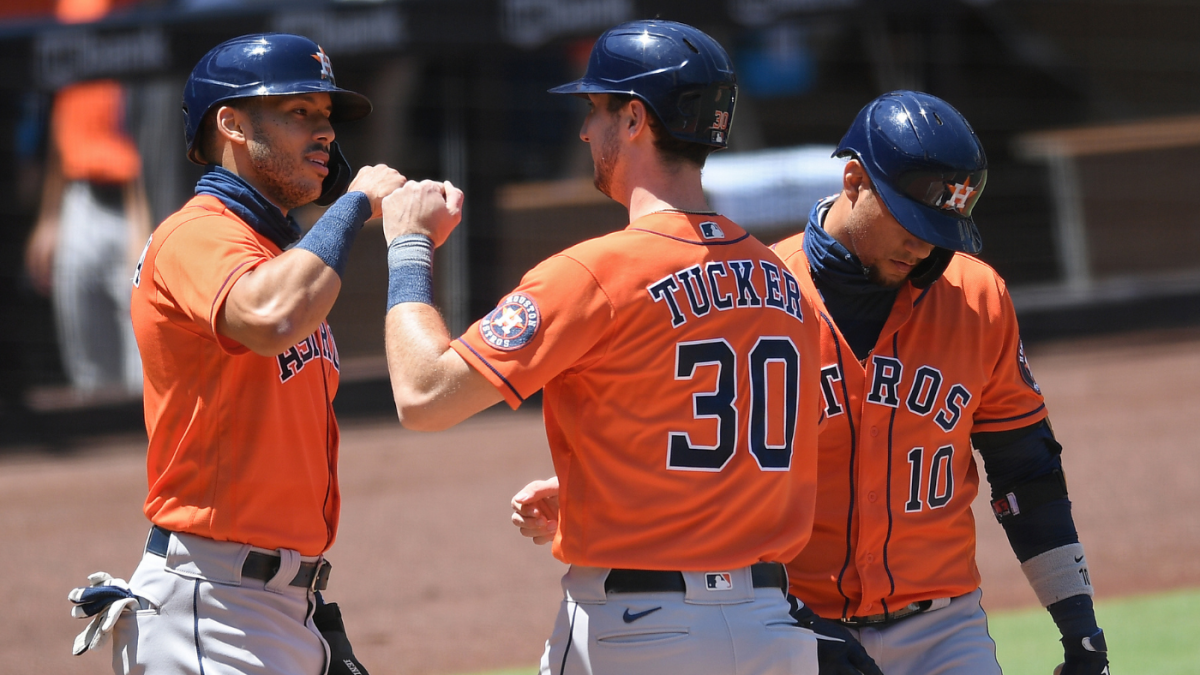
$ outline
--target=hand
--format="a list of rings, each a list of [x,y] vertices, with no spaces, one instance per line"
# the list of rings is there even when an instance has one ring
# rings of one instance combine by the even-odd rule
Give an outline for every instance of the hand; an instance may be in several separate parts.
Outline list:
[[[1094,635],[1081,638],[1063,638],[1065,661],[1055,668],[1054,675],[1109,675],[1109,664],[1107,658],[1107,648],[1105,638],[1102,630],[1098,630]]]
[[[383,199],[384,234],[388,244],[397,236],[408,234],[422,234],[430,237],[435,247],[442,245],[461,219],[464,194],[448,181],[444,182],[425,181],[415,182],[410,181]]]
[[[514,496],[511,503],[514,513],[512,517],[513,524],[519,527],[522,535],[533,539],[534,544],[541,545],[553,540],[558,525],[558,500],[559,484],[557,476],[545,480],[536,480],[530,483]]]
[[[813,631],[817,636],[819,675],[883,675],[881,670],[862,646],[845,627],[820,617],[810,608],[791,595],[787,598],[792,605],[791,616],[796,620],[798,625]]]
[[[140,599],[133,594],[127,582],[103,572],[97,572],[88,576],[89,586],[76,588],[69,592],[68,598],[73,604],[72,617],[90,619],[89,624],[75,639],[72,651],[74,655],[80,655],[89,650],[97,648],[107,640],[113,628],[123,613],[136,611],[140,606]]]
[[[25,255],[25,268],[35,290],[42,295],[49,295],[52,286],[53,274],[53,263],[56,250],[58,234],[57,222],[41,219],[31,234],[26,246]]]
[[[379,218],[382,214],[382,199],[403,186],[407,181],[406,177],[395,170],[383,164],[372,166],[363,166],[347,188],[347,192],[361,191],[369,198],[372,209],[372,218]]]

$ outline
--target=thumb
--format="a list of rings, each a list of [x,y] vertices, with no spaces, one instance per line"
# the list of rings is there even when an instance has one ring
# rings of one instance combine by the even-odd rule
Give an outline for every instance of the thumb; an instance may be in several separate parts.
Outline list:
[[[462,208],[465,198],[463,191],[457,188],[449,181],[444,181],[444,188],[447,206],[449,212],[456,215],[461,213]]]
[[[557,496],[559,489],[557,477],[546,480],[537,480],[530,483],[521,490],[514,498],[514,502],[525,504],[542,500],[551,497]]]

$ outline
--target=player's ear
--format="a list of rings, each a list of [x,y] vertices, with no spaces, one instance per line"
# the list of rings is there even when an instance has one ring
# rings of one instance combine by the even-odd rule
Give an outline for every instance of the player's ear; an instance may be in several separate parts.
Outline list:
[[[219,142],[226,140],[239,144],[246,144],[246,135],[244,130],[245,122],[245,115],[237,109],[230,106],[220,106],[214,113],[214,126]]]
[[[627,133],[630,139],[637,137],[640,133],[649,133],[648,111],[646,105],[640,99],[634,98],[626,105],[625,111],[627,116],[624,121]]]
[[[850,159],[843,168],[843,192],[845,196],[853,202],[856,202],[859,195],[864,188],[870,189],[870,180],[866,173],[865,169],[857,159]]]

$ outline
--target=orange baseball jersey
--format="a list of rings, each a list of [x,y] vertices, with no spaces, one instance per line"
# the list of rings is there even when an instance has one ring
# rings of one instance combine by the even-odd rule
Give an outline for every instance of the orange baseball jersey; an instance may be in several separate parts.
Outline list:
[[[451,346],[496,386],[513,408],[543,387],[543,408],[550,449],[560,484],[560,519],[552,551],[561,561],[588,566],[670,570],[715,571],[766,561],[790,560],[808,540],[815,489],[815,444],[820,412],[818,387],[819,329],[809,300],[775,254],[733,222],[720,216],[662,212],[640,218],[624,230],[579,244],[541,263],[525,276],[519,286]]]
[[[170,530],[271,549],[290,548],[304,555],[319,555],[334,542],[340,507],[336,470],[339,434],[331,405],[339,383],[339,361],[333,336],[325,322],[310,336],[277,356],[265,358],[216,332],[217,314],[236,280],[282,251],[247,225],[213,196],[199,196],[192,199],[154,231],[135,274],[131,312],[144,370],[149,489],[144,511],[151,521]]]
[[[69,180],[85,180],[101,183],[124,183],[139,177],[141,170],[141,159],[134,143],[124,129],[124,88],[117,82],[110,79],[73,84],[63,88],[55,96],[51,119],[52,134],[61,159],[63,176]]]
[[[819,472],[816,514],[810,545],[787,566],[792,592],[825,617],[867,616],[895,610],[915,601],[958,596],[978,588],[980,579],[975,560],[975,524],[971,509],[980,482],[970,440],[972,432],[1010,430],[1034,424],[1046,416],[1043,398],[1025,360],[1014,310],[1003,280],[988,266],[974,257],[957,253],[942,277],[925,290],[904,284],[873,351],[860,363],[826,311],[812,281],[800,233],[774,248],[816,303],[821,327],[821,388],[827,422],[819,439]]]

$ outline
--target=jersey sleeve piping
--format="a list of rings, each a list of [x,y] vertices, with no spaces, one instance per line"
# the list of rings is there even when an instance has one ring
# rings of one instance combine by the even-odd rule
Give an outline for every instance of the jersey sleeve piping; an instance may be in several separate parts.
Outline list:
[[[456,338],[456,342],[460,343],[468,350],[503,383],[507,387],[521,404],[526,400],[506,378],[482,355],[469,344],[460,338]]]
[[[1000,424],[1019,420],[1027,418],[1037,414],[1045,409],[1045,404],[1043,403],[1031,411],[1023,414],[1011,417],[991,420],[977,420],[972,423],[976,426],[987,424]]]
[[[631,228],[626,231],[636,231],[663,237],[676,241],[693,245],[706,246],[713,246],[730,245],[738,243],[744,240],[750,236],[748,232],[744,234],[736,239],[725,241],[711,241],[713,242],[691,240],[641,228]]]
[[[225,339],[233,340],[221,334],[217,326],[216,315],[220,308],[225,302],[233,284],[251,269],[245,269],[253,261],[244,261],[233,269],[222,284],[216,296],[210,309],[209,322],[214,333],[214,337],[221,349],[229,353],[238,353],[242,350],[229,350],[224,343]],[[247,349],[242,343],[237,343],[240,348]]]

